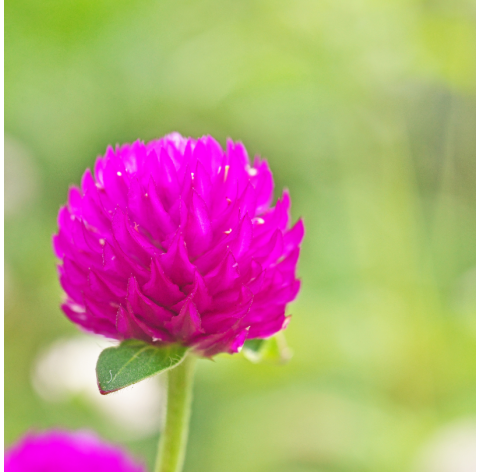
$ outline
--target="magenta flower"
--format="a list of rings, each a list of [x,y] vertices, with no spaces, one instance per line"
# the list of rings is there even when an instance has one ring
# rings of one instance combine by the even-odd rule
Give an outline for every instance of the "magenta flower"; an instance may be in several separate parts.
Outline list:
[[[73,187],[69,191],[68,204],[59,211],[59,233],[54,238],[55,253],[64,263],[59,266],[60,282],[67,295],[62,308],[67,316],[85,330],[121,340],[135,338],[154,344],[177,343],[194,348],[198,355],[211,356],[220,352],[238,352],[246,339],[269,337],[285,328],[289,320],[285,315],[286,304],[295,298],[300,287],[295,271],[304,230],[302,221],[289,228],[289,194],[285,192],[275,206],[271,207],[274,183],[267,162],[256,158],[251,166],[243,144],[228,141],[226,152],[211,136],[195,140],[174,133],[147,144],[138,142],[111,149],[95,162],[94,177],[88,169],[82,178],[81,189]]]
[[[5,472],[136,472],[145,472],[146,469],[127,456],[121,448],[111,445],[100,440],[95,434],[88,432],[70,432],[56,430],[34,434],[27,434],[24,438],[5,453]]]

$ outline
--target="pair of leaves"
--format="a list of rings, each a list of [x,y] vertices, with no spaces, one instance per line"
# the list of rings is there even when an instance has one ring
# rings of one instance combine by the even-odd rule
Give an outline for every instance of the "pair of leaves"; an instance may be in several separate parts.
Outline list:
[[[158,347],[136,340],[127,340],[115,347],[107,348],[100,354],[96,368],[98,388],[103,395],[114,392],[157,374],[172,369],[182,362],[187,354],[188,348],[174,344]],[[254,363],[265,362],[281,364],[287,362],[292,355],[285,341],[283,334],[280,333],[268,339],[255,339],[246,341],[242,350],[245,357]]]

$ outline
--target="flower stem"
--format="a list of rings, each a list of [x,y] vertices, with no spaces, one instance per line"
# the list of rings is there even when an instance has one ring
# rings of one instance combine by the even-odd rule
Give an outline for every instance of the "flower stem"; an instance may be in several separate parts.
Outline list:
[[[168,392],[166,413],[164,427],[161,433],[158,450],[155,468],[155,472],[181,472],[183,466],[188,436],[190,414],[191,410],[193,381],[196,356],[188,354],[184,361],[176,367],[168,371]]]

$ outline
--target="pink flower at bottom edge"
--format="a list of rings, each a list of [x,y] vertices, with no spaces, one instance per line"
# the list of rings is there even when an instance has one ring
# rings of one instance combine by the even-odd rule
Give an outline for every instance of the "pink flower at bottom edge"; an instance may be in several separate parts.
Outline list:
[[[5,472],[146,472],[145,468],[130,457],[119,447],[107,443],[98,438],[94,433],[83,431],[70,432],[59,430],[54,430],[40,433],[29,433],[5,453]]]
[[[106,155],[97,159],[93,174],[87,169],[82,179],[81,188],[71,187],[67,205],[61,208],[58,217],[59,231],[53,241],[55,252],[62,263],[59,267],[60,282],[67,296],[62,308],[68,318],[88,331],[121,340],[132,338],[155,344],[177,343],[191,347],[200,355],[209,357],[220,352],[238,353],[246,339],[266,338],[285,328],[290,320],[285,314],[286,304],[296,297],[301,285],[295,274],[304,228],[301,220],[291,227],[289,221],[290,198],[286,190],[272,207],[274,182],[267,162],[256,158],[251,166],[244,145],[228,140],[226,151],[210,136],[196,140],[174,133],[146,144],[140,142],[107,149]]]

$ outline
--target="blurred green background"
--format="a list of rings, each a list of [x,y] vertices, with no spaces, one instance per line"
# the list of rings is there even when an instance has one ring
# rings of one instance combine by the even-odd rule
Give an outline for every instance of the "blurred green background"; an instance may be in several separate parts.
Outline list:
[[[31,427],[93,428],[108,440],[120,442],[152,465],[157,434],[129,435],[111,424],[81,393],[56,402],[43,399],[31,382],[37,356],[55,341],[78,333],[58,309],[61,296],[51,246],[59,206],[65,202],[67,189],[109,144],[152,139],[175,130],[194,137],[210,133],[224,145],[227,136],[244,142],[250,154],[268,158],[276,181],[276,195],[288,186],[293,200],[293,218],[304,217],[306,230],[299,270],[303,283],[299,299],[288,308],[293,317],[286,335],[295,356],[287,366],[253,365],[240,356],[218,356],[215,362],[199,361],[186,472],[223,472],[464,471],[470,468],[441,469],[431,465],[448,451],[455,459],[471,448],[475,402],[475,2],[471,0],[174,0],[5,0],[5,297],[5,435],[7,446]]]

